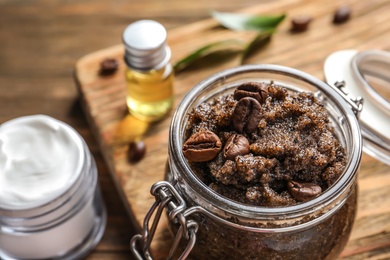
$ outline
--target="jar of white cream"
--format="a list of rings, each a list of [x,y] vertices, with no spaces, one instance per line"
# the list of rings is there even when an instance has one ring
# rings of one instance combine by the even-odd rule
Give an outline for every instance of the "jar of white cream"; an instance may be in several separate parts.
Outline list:
[[[97,169],[93,158],[83,139],[75,130],[65,123],[44,115],[34,115],[14,119],[0,125],[0,259],[78,259],[90,252],[101,239],[106,225],[106,213],[97,180]]]

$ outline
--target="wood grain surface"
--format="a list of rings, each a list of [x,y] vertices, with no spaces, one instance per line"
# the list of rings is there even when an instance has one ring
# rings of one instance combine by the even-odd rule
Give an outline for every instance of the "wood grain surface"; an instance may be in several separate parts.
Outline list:
[[[89,255],[88,259],[132,259],[129,250],[129,241],[134,231],[133,225],[118,194],[101,153],[99,145],[94,137],[80,105],[78,92],[73,79],[74,68],[78,59],[87,54],[119,43],[123,29],[131,22],[146,18],[157,20],[170,29],[207,18],[210,10],[232,11],[258,3],[258,0],[219,0],[209,1],[169,0],[169,4],[160,0],[28,0],[0,0],[0,123],[21,116],[33,114],[46,114],[69,124],[77,130],[86,141],[98,165],[99,180],[108,213],[108,222],[104,236],[94,251]]]
[[[107,160],[102,155],[100,145],[93,135],[91,127],[79,105],[79,96],[72,77],[75,64],[82,56],[120,43],[121,34],[126,25],[137,20],[147,18],[162,22],[170,31],[175,30],[184,31],[200,25],[192,23],[207,18],[210,10],[235,11],[244,8],[250,12],[267,13],[286,12],[288,17],[276,36],[268,47],[248,62],[269,62],[296,67],[322,78],[322,59],[329,53],[342,48],[377,49],[390,50],[388,28],[390,12],[387,1],[291,1],[285,2],[279,7],[280,0],[259,1],[255,0],[220,0],[208,1],[170,0],[168,5],[167,1],[155,0],[49,0],[0,0],[0,123],[16,117],[37,113],[50,115],[71,125],[84,137],[98,164],[100,184],[108,211],[108,224],[102,240],[94,251],[89,255],[88,259],[132,259],[129,251],[128,244],[135,228],[125,209],[111,178]],[[360,193],[359,216],[349,244],[342,256],[346,259],[390,259],[389,234],[389,167],[384,165],[369,157],[364,155],[359,181],[365,187]],[[295,15],[312,13],[316,16],[309,31],[301,35],[288,35],[288,19]],[[351,21],[344,25],[332,28],[329,22],[335,7],[348,2],[353,8],[353,16]],[[165,144],[152,148],[153,140],[149,140],[147,158],[159,155],[159,149],[166,150]],[[188,77],[192,84],[202,78],[197,69],[180,75],[180,77]],[[150,127],[144,135],[152,135],[164,130],[164,126],[157,125],[157,129]],[[198,39],[187,47],[181,44],[181,51],[188,51],[202,42]],[[181,96],[190,85],[177,85],[177,99]],[[126,131],[126,124],[134,124],[129,120],[122,125],[122,131]],[[151,168],[159,170],[163,167],[152,163]],[[166,138],[168,132],[162,132],[158,138]],[[141,172],[142,168],[139,164],[133,171]],[[175,59],[179,59],[179,53],[175,51]],[[205,26],[211,21],[199,22]],[[147,200],[144,207],[150,206]],[[119,49],[114,54],[119,56]],[[294,45],[287,43],[292,40]]]
[[[170,116],[163,121],[150,125],[137,120],[126,113],[124,72],[125,66],[122,61],[123,46],[119,44],[109,48],[95,52],[80,59],[76,66],[77,78],[86,112],[93,130],[99,140],[104,157],[122,196],[126,202],[129,210],[135,217],[138,223],[142,223],[144,216],[154,200],[149,191],[152,184],[163,179],[164,167],[167,157],[168,128],[170,121]],[[278,1],[266,4],[256,5],[240,11],[245,13],[264,14],[277,14],[284,13],[288,15],[269,45],[248,60],[247,63],[270,63],[288,66],[302,70],[323,79],[322,65],[325,59],[332,52],[343,49],[355,49],[360,50],[375,49],[390,50],[390,1],[348,1],[352,11],[352,19],[345,24],[335,25],[331,23],[334,10],[341,4],[334,1]],[[359,175],[359,203],[358,216],[349,243],[340,257],[347,259],[383,259],[390,258],[390,167],[364,154]],[[173,62],[207,43],[228,39],[239,38],[247,41],[253,37],[255,33],[224,30],[212,18],[169,30],[168,41],[173,53]],[[200,64],[177,75],[175,86],[175,106],[180,101],[182,96],[199,81],[220,70],[240,65],[237,58],[222,63]],[[165,259],[171,240],[166,227],[166,219],[162,220],[155,238],[154,251],[156,259]],[[126,157],[128,142],[137,139],[144,139],[148,150],[145,158],[137,164],[130,164]],[[309,30],[303,33],[291,33],[289,19],[299,15],[310,15],[314,18]],[[105,58],[116,58],[121,61],[119,71],[112,76],[101,78],[98,74],[100,61]]]

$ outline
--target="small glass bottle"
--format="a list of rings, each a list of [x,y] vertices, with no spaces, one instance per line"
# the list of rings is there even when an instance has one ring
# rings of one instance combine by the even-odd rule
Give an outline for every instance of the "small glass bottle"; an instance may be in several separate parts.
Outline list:
[[[140,20],[129,25],[123,32],[123,41],[125,45],[125,53],[124,58],[128,68],[126,72],[127,88],[127,105],[130,113],[137,118],[150,122],[158,121],[164,117],[169,111],[172,106],[173,100],[173,88],[174,76],[173,69],[170,63],[171,52],[169,48],[166,44],[167,33],[164,27],[160,23],[150,20]]]

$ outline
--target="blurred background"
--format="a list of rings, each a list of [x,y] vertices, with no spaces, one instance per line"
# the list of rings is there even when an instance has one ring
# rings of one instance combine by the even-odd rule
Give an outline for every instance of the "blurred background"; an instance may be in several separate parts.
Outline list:
[[[97,162],[101,187],[108,212],[108,223],[103,239],[88,259],[130,259],[129,241],[133,233],[132,224],[119,198],[99,150],[99,147],[90,130],[80,105],[73,75],[76,61],[87,54],[120,43],[122,32],[127,25],[139,19],[153,19],[163,24],[168,30],[210,17],[210,10],[231,11],[261,3],[261,0],[211,0],[171,0],[167,1],[155,0],[0,0],[0,123],[21,116],[31,114],[45,114],[70,124],[84,137]]]
[[[249,8],[255,5],[277,4],[280,0],[89,0],[0,0],[0,124],[13,118],[31,114],[46,114],[69,124],[77,130],[86,141],[97,162],[101,187],[108,214],[108,221],[106,230],[102,240],[87,259],[131,259],[129,241],[134,233],[134,224],[132,218],[128,215],[115,187],[80,104],[79,97],[74,78],[74,70],[76,62],[85,55],[121,43],[122,32],[128,24],[141,19],[151,19],[162,23],[168,31],[210,17],[210,10],[235,12],[240,9]],[[380,48],[390,51],[389,31],[390,11],[389,0],[372,0],[368,1],[346,0],[286,0],[282,2],[294,3],[303,2],[311,5],[302,11],[300,7],[289,11],[289,15],[305,12],[314,6],[318,16],[317,25],[327,24],[318,30],[312,30],[305,35],[316,40],[310,45],[296,35],[289,34],[289,21],[284,20],[282,37],[289,35],[289,41],[293,47],[287,46],[284,50],[283,65],[294,66],[300,64],[299,68],[310,73],[315,72],[318,77],[322,72],[322,61],[326,54],[341,48],[354,48],[365,49]],[[365,156],[360,173],[360,216],[356,224],[357,232],[352,235],[348,249],[342,257],[346,259],[390,259],[390,213],[388,205],[389,197],[389,167]],[[330,16],[334,6],[350,3],[353,4],[355,20],[343,26],[330,26]],[[274,55],[278,55],[278,49],[274,48],[263,57],[274,62]],[[272,46],[283,46],[283,42],[275,39]],[[308,56],[306,51],[311,48],[312,53]],[[384,202],[377,205],[374,200]],[[381,190],[376,186],[381,182]],[[324,50],[325,44],[329,49]]]

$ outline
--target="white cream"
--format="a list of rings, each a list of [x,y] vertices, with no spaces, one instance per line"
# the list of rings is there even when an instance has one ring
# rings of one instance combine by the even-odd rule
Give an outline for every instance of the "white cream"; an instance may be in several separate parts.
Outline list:
[[[106,222],[106,213],[98,185],[98,175],[95,162],[86,144],[78,133],[68,125],[50,117],[41,115],[35,115],[14,119],[0,125],[0,259],[81,259],[96,246],[103,234]]]
[[[36,115],[18,118],[0,125],[0,207],[11,208],[28,208],[43,204],[58,196],[68,188],[76,179],[81,170],[83,163],[82,145],[81,141],[77,142],[74,131],[69,127],[61,122],[50,117],[42,115]]]

